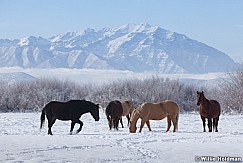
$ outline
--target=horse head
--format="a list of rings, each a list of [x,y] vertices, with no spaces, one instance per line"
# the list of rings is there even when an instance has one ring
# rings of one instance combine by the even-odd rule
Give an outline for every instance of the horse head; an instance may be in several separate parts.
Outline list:
[[[197,105],[199,106],[202,101],[203,101],[204,97],[204,92],[202,91],[203,92],[198,92],[197,90]]]
[[[129,125],[129,129],[130,133],[135,133],[137,129],[136,124],[132,124],[134,123],[130,121]]]
[[[90,112],[92,116],[95,120],[95,121],[99,121],[100,117],[99,119],[99,104],[93,104],[93,110],[92,108]]]
[[[132,114],[129,124],[129,129],[130,133],[135,133],[137,129],[136,125],[137,121],[140,116],[140,113],[136,110],[138,109],[135,109]]]

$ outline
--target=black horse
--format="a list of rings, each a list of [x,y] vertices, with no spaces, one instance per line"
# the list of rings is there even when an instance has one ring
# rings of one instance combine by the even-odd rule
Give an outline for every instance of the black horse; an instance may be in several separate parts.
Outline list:
[[[83,125],[83,122],[79,120],[82,114],[90,112],[93,117],[95,121],[99,121],[99,104],[95,104],[89,101],[83,100],[71,100],[67,102],[50,101],[44,108],[43,108],[41,116],[41,123],[40,128],[42,128],[45,120],[45,114],[48,120],[48,134],[52,135],[51,127],[52,127],[56,120],[56,119],[65,121],[70,120],[72,121],[71,124],[70,134],[72,134],[73,128],[74,130],[75,123],[79,123],[80,127],[77,131],[78,134],[81,130]]]

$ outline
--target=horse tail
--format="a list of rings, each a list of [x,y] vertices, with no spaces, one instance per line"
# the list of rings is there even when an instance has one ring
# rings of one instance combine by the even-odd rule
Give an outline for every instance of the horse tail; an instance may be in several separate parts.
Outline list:
[[[46,106],[45,106],[42,111],[42,113],[40,119],[41,120],[40,129],[42,129],[44,121],[45,121],[45,114]]]
[[[112,119],[111,118],[112,113],[111,104],[109,103],[106,109],[106,115],[108,120]]]
[[[109,117],[112,113],[111,104],[109,104],[106,109],[106,112]]]

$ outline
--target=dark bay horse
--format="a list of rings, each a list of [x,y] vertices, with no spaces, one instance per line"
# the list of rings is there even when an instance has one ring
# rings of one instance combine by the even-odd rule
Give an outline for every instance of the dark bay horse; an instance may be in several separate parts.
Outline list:
[[[208,120],[208,124],[209,132],[212,132],[212,127],[213,125],[213,130],[215,130],[215,132],[218,132],[218,124],[220,113],[221,111],[219,102],[215,100],[209,100],[204,96],[204,92],[198,92],[197,90],[197,105],[201,106],[200,107],[200,110],[199,110],[203,124],[203,131],[206,132],[205,125],[206,117]],[[213,118],[213,123],[212,121]]]
[[[111,101],[106,108],[105,112],[107,117],[108,122],[110,130],[111,130],[112,127],[118,130],[118,126],[119,120],[120,120],[122,116],[123,110],[121,102],[116,100],[117,101]]]
[[[56,119],[65,121],[70,120],[71,120],[71,126],[70,133],[71,135],[75,125],[75,123],[79,123],[80,127],[77,131],[78,134],[81,130],[83,125],[83,122],[79,120],[82,114],[90,112],[95,121],[99,121],[99,104],[95,104],[89,101],[83,100],[71,100],[67,102],[50,101],[44,108],[43,108],[41,116],[41,122],[40,129],[41,127],[42,129],[45,118],[45,114],[46,115],[48,122],[48,134],[52,135],[51,127],[52,127],[56,120]]]

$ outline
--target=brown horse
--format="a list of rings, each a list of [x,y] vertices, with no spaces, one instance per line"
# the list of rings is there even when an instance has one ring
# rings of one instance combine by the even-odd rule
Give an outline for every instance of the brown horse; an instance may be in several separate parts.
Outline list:
[[[116,100],[117,101],[111,101],[106,108],[105,112],[107,117],[108,122],[110,130],[111,130],[112,127],[117,129],[118,131],[118,125],[119,121],[121,118],[123,110],[121,102]]]
[[[205,125],[206,117],[208,120],[208,124],[209,132],[212,132],[212,124],[213,126],[213,130],[215,130],[215,132],[218,132],[218,124],[221,108],[220,110],[220,105],[218,101],[214,100],[209,100],[204,96],[204,92],[198,92],[197,90],[197,106],[198,104],[200,106],[200,110],[199,110],[203,124],[203,131],[206,132]],[[213,125],[212,122],[212,118],[213,120]]]
[[[141,123],[139,132],[141,132],[145,122],[148,127],[149,131],[151,131],[150,124],[149,120],[161,120],[167,117],[167,128],[166,132],[168,132],[170,129],[171,125],[171,121],[173,122],[174,128],[173,132],[177,132],[176,131],[178,128],[179,111],[179,107],[175,102],[167,100],[168,101],[164,101],[156,103],[148,103],[146,102],[136,109],[134,111],[131,118],[129,126],[129,130],[131,133],[135,133],[137,128],[136,129],[136,124],[138,119],[141,118]]]
[[[127,100],[128,101],[123,101],[122,104],[123,111],[122,116],[126,116],[126,117],[128,121],[128,126],[129,124],[132,113],[134,109],[134,106],[132,102]],[[121,116],[120,122],[122,126],[122,128],[124,128],[122,120],[122,118]]]

